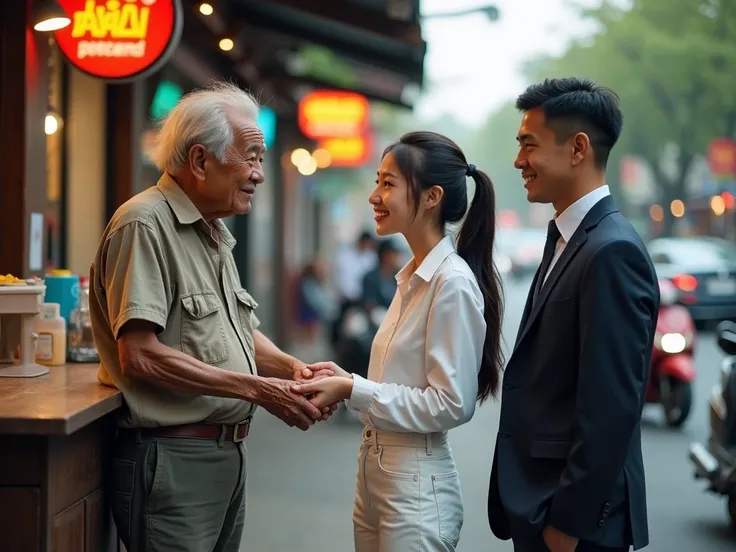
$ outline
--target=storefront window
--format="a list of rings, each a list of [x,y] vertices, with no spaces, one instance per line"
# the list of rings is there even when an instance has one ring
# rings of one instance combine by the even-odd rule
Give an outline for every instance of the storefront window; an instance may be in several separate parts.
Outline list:
[[[47,184],[46,188],[47,204],[45,215],[45,248],[46,256],[44,270],[61,267],[63,260],[62,256],[63,246],[63,224],[62,226],[64,188],[62,175],[63,171],[63,138],[64,134],[63,127],[64,118],[63,61],[62,55],[54,40],[51,36],[49,40],[48,75],[48,109],[45,120],[44,129],[46,135],[47,163]]]

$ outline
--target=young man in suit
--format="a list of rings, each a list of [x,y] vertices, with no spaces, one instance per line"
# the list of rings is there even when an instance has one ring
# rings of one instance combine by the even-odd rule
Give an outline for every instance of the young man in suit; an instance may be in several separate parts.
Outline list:
[[[514,165],[521,171],[529,202],[553,204],[556,214],[550,223],[543,261],[532,283],[515,346],[505,370],[500,425],[493,462],[488,508],[490,525],[495,535],[504,540],[512,538],[516,552],[619,552],[648,545],[648,533],[644,471],[641,446],[641,419],[659,304],[658,280],[646,248],[630,223],[617,211],[605,182],[605,165],[622,129],[622,115],[616,94],[581,78],[550,79],[528,88],[515,102],[523,117],[517,138],[521,147]]]

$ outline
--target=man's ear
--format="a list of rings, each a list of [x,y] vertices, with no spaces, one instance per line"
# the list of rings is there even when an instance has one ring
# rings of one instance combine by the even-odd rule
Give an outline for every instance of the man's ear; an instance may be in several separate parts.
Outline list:
[[[188,161],[191,172],[197,179],[201,181],[205,180],[205,166],[207,158],[207,152],[204,146],[200,144],[195,144],[190,149],[188,155]]]
[[[592,150],[589,136],[586,133],[580,132],[573,136],[572,143],[572,155],[571,162],[573,166],[579,166],[588,155],[592,155]]]

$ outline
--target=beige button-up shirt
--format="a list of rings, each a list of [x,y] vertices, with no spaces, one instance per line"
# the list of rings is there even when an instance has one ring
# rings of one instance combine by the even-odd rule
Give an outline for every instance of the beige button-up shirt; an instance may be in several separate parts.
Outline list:
[[[209,226],[190,199],[170,176],[165,174],[155,186],[135,196],[118,209],[103,234],[91,269],[90,286],[90,307],[94,336],[101,362],[99,376],[100,382],[117,387],[123,394],[127,408],[118,423],[125,427],[152,427],[204,422],[218,424],[240,423],[251,414],[254,406],[241,400],[176,392],[123,376],[119,361],[117,341],[121,327],[129,320],[142,319],[156,324],[160,342],[220,369],[256,374],[253,331],[260,324],[254,312],[257,304],[242,287],[232,253],[236,241],[219,219]]]

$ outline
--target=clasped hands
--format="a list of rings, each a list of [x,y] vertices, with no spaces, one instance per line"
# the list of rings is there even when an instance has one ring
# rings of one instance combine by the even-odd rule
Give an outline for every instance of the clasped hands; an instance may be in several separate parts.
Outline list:
[[[339,402],[350,397],[352,390],[352,380],[351,375],[332,362],[322,362],[309,365],[297,361],[292,368],[292,381],[268,377],[260,387],[258,395],[258,404],[290,426],[305,431],[317,421],[327,420],[336,409]]]

